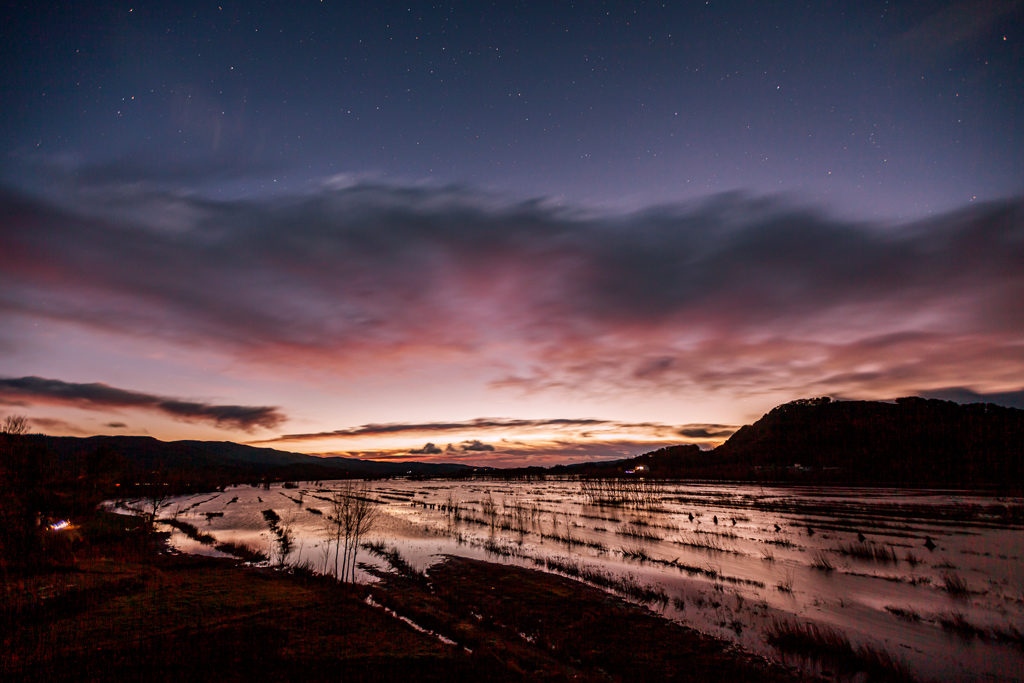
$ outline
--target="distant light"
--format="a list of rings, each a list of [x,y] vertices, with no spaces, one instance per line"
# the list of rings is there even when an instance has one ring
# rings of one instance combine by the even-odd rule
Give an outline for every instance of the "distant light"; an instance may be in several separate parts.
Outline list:
[[[50,529],[54,531],[58,531],[69,527],[71,523],[67,520],[63,520],[50,525]]]

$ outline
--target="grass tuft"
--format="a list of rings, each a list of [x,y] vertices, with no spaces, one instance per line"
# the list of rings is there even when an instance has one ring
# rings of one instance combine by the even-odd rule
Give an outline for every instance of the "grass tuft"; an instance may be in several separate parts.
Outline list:
[[[513,557],[522,554],[516,547],[509,543],[503,543],[496,540],[491,536],[483,542],[482,547],[485,551],[493,555],[501,557]]]
[[[724,545],[716,534],[693,534],[674,541],[679,545],[717,552],[737,554],[742,554],[738,550]]]
[[[914,610],[907,608],[903,608],[892,605],[886,605],[885,609],[898,618],[908,621],[917,622],[921,620],[921,616]]]
[[[635,521],[622,524],[616,532],[618,535],[630,537],[643,540],[656,541],[662,540],[662,537],[650,529],[648,525],[638,523]]]
[[[414,567],[403,557],[397,547],[389,547],[381,541],[363,543],[362,547],[369,552],[382,558],[400,575],[407,578],[422,580],[426,578],[425,574]]]
[[[632,546],[623,546],[620,550],[624,557],[644,561],[650,561],[651,557],[645,548],[638,545]]]
[[[765,630],[764,636],[767,643],[781,652],[789,653],[826,663],[850,673],[866,673],[870,680],[882,681],[909,682],[914,680],[905,663],[884,649],[871,644],[853,645],[845,634],[827,626],[806,622],[802,623],[776,619]]]
[[[571,558],[557,557],[547,557],[543,558],[532,558],[535,563],[542,565],[549,569],[580,579],[601,587],[612,589],[640,602],[656,604],[664,606],[668,604],[669,598],[666,592],[659,586],[652,586],[642,583],[632,574],[621,576],[613,575],[595,567],[581,563]]]
[[[822,552],[818,552],[813,558],[811,562],[811,567],[826,572],[830,572],[834,571],[835,567],[829,558]]]
[[[1014,644],[1024,649],[1024,631],[1013,625],[1007,625],[1003,627],[993,627],[992,632],[993,638],[998,641]]]
[[[942,575],[942,581],[941,588],[952,595],[958,597],[965,597],[971,593],[963,577],[954,571],[944,571]]]
[[[986,639],[987,635],[986,630],[967,620],[967,619],[960,611],[952,611],[938,616],[938,621],[943,630],[953,633],[962,638],[967,639],[979,638]]]
[[[858,542],[856,543],[844,543],[837,546],[833,551],[839,554],[863,560],[896,564],[898,560],[895,550],[891,547],[869,542]]]

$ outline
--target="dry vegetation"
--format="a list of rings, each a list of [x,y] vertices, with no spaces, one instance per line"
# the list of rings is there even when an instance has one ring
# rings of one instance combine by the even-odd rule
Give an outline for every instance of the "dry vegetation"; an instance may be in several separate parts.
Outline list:
[[[765,641],[782,652],[817,661],[847,674],[865,674],[870,681],[910,682],[914,680],[905,664],[882,648],[869,644],[854,645],[843,633],[827,626],[806,622],[802,623],[786,620],[774,620],[765,631]]]

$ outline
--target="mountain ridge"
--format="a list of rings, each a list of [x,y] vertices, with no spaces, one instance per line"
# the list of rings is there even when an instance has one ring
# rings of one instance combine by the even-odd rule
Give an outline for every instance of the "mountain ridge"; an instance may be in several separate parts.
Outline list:
[[[753,424],[741,427],[723,444],[707,452],[690,445],[671,446],[621,462],[623,470],[643,465],[652,476],[729,479],[809,481],[862,484],[993,486],[1018,486],[1024,478],[1024,410],[987,403],[964,404],[916,397],[901,398],[891,402],[832,400],[825,397],[793,401],[776,407]]]
[[[251,446],[229,441],[204,441],[190,440],[164,441],[148,436],[120,436],[63,437],[34,434],[24,436],[28,444],[51,451],[59,460],[66,462],[81,458],[97,457],[115,460],[136,471],[177,470],[203,474],[202,478],[253,479],[317,479],[394,476],[407,474],[436,475],[480,469],[462,464],[409,462],[391,463],[336,456],[318,456]]]
[[[989,404],[959,404],[944,400],[907,397],[890,402],[835,400],[827,398],[799,399],[774,408],[752,424],[743,426],[718,447],[707,452],[692,444],[673,445],[626,459],[555,466],[504,469],[448,463],[382,462],[337,456],[316,456],[223,441],[161,441],[149,436],[56,437],[38,434],[25,436],[26,444],[53,453],[59,462],[119,471],[137,478],[143,473],[175,471],[175,477],[205,482],[312,480],[359,477],[422,476],[645,476],[682,479],[774,481],[840,484],[888,484],[900,486],[984,486],[1019,487],[1024,478],[1024,410]]]

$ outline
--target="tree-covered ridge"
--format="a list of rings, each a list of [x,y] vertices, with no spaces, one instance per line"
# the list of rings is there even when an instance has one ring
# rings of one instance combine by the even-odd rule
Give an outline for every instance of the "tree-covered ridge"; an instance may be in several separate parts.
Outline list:
[[[717,449],[703,452],[692,446],[673,446],[640,456],[623,464],[628,469],[644,464],[652,475],[723,479],[800,480],[851,483],[884,483],[901,485],[1014,486],[1024,479],[1024,411],[985,403],[962,405],[951,402],[910,397],[890,402],[864,401],[834,401],[827,398],[804,399],[780,405],[753,424],[742,427]]]

